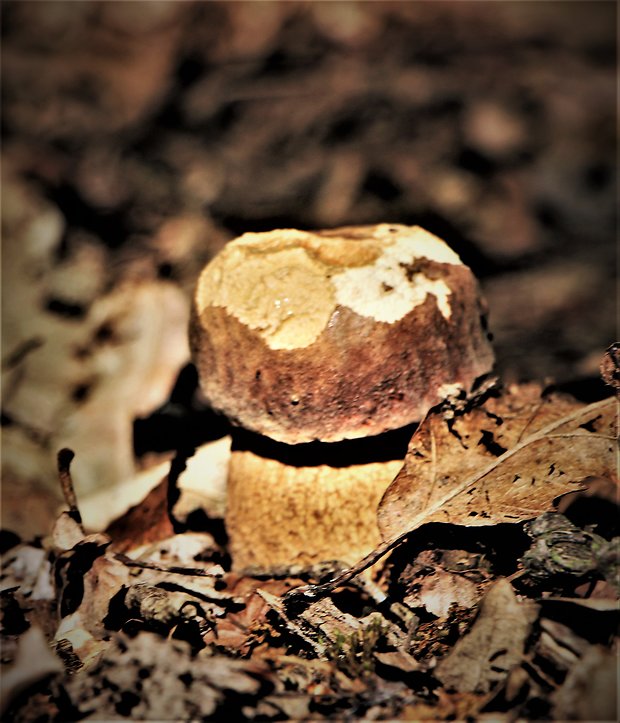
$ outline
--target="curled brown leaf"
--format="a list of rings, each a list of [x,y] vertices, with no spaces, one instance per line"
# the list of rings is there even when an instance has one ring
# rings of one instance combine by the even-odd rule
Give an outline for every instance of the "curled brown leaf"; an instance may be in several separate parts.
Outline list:
[[[615,477],[615,454],[617,435],[617,402],[611,398],[586,406],[580,406],[549,421],[552,411],[566,411],[567,404],[564,400],[549,404],[542,414],[542,400],[537,409],[526,405],[511,420],[508,414],[501,416],[486,409],[476,410],[470,420],[465,420],[460,432],[450,428],[450,423],[437,414],[427,417],[412,439],[403,469],[387,490],[378,508],[378,521],[384,540],[393,541],[428,522],[444,522],[463,525],[483,525],[520,521],[532,518],[551,508],[555,498],[582,488],[582,480],[592,475]],[[495,427],[512,424],[513,429],[503,433],[499,439],[515,442],[507,450],[479,424],[481,415],[490,417],[496,415]],[[509,398],[503,406],[510,408]]]

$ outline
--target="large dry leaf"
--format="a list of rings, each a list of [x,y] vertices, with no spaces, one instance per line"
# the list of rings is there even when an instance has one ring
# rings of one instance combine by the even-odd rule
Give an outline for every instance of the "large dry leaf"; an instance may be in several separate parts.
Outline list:
[[[489,591],[482,602],[479,615],[470,632],[458,641],[451,652],[437,666],[435,676],[447,687],[462,692],[486,693],[498,682],[505,679],[511,669],[521,661],[526,641],[530,633],[532,624],[537,616],[537,605],[531,601],[519,602],[509,582],[500,578]]]
[[[385,542],[394,541],[425,523],[442,522],[466,525],[482,525],[519,521],[535,517],[551,507],[557,497],[583,488],[581,481],[588,476],[616,476],[615,456],[617,432],[616,401],[610,398],[585,407],[560,397],[542,399],[529,388],[516,387],[499,400],[494,400],[460,418],[450,421],[438,414],[429,415],[412,438],[403,468],[387,490],[378,509],[379,526]]]

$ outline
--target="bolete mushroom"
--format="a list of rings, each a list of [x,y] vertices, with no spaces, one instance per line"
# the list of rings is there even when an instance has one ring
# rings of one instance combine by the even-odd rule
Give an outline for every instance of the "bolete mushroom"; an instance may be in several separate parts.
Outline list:
[[[275,568],[337,560],[350,564],[369,552],[379,541],[375,510],[384,491],[401,467],[413,423],[421,420],[429,409],[453,393],[469,393],[476,380],[490,371],[493,361],[481,298],[472,272],[443,241],[419,227],[385,224],[314,232],[287,230],[246,234],[229,243],[202,271],[195,294],[189,338],[203,391],[211,405],[229,418],[235,428],[229,475],[227,525],[235,569]]]

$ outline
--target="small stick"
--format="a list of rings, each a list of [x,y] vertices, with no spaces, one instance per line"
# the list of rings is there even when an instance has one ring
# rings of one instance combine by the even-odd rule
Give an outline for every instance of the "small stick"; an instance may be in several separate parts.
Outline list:
[[[81,514],[79,510],[70,470],[71,463],[75,456],[74,452],[70,449],[64,448],[57,453],[57,462],[59,479],[65,500],[69,508],[69,514],[79,525],[83,533],[84,531]]]
[[[375,563],[406,539],[408,532],[396,538],[384,541],[355,565],[342,571],[329,581],[321,584],[311,584],[291,589],[283,596],[285,605],[306,603],[306,605],[330,594],[338,587],[344,584]]]
[[[148,561],[135,560],[122,553],[115,553],[114,557],[125,566],[156,571],[164,573],[203,577],[221,577],[221,574],[215,574],[208,569],[200,568],[189,568],[178,566],[167,566]]]

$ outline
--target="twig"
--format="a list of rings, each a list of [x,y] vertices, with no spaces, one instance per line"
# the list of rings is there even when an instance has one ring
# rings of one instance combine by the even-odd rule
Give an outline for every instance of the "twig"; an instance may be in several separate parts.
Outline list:
[[[82,532],[85,532],[83,525],[81,514],[79,510],[70,470],[71,463],[75,456],[74,452],[70,449],[64,448],[57,453],[57,462],[59,479],[65,500],[69,508],[69,514],[79,525]]]
[[[125,566],[151,570],[164,573],[177,574],[192,576],[209,577],[219,577],[222,575],[215,575],[213,572],[203,568],[189,568],[177,566],[165,566],[152,562],[135,560],[121,553],[115,553],[114,557]]]
[[[294,588],[284,595],[283,599],[286,606],[309,604],[329,594],[339,587],[347,582],[372,565],[405,540],[409,532],[407,532],[394,539],[384,541],[365,557],[353,566],[339,573],[326,583],[306,585]]]

